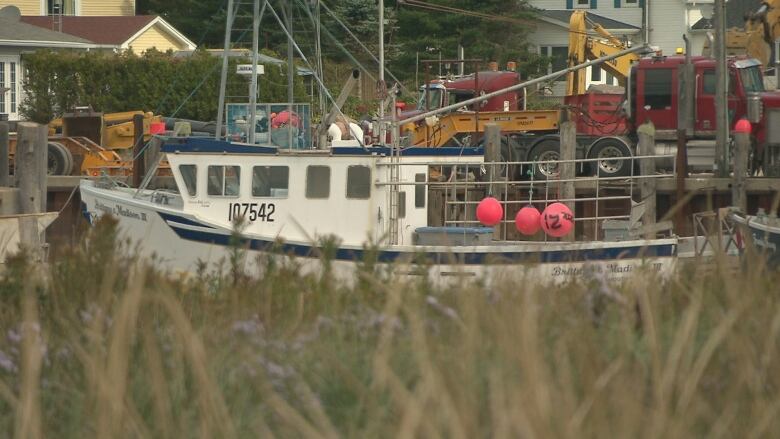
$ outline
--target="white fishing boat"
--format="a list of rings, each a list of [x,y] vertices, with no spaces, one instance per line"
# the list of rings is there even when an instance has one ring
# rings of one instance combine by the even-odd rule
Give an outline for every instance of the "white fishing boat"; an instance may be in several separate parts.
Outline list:
[[[595,178],[595,215],[579,215],[576,221],[591,222],[597,233],[589,240],[571,242],[536,234],[530,239],[513,232],[514,210],[531,202],[539,211],[558,201],[573,203],[578,200],[558,198],[553,182],[513,181],[515,173],[495,171],[515,166],[533,166],[539,163],[486,161],[483,147],[445,148],[402,147],[398,125],[380,109],[378,146],[366,146],[360,133],[352,143],[337,139],[324,143],[320,134],[308,143],[289,140],[278,145],[259,146],[255,130],[250,128],[246,139],[221,140],[224,91],[220,100],[216,138],[168,138],[162,148],[174,174],[177,192],[123,187],[109,180],[82,180],[80,187],[85,216],[92,222],[108,213],[118,219],[121,233],[138,243],[142,255],[153,256],[164,269],[191,272],[226,259],[236,244],[247,250],[247,269],[259,267],[256,256],[267,255],[294,260],[305,270],[317,270],[322,266],[321,242],[328,239],[335,247],[328,264],[338,276],[347,280],[354,278],[355,265],[374,258],[379,267],[401,275],[431,274],[435,279],[527,274],[531,269],[536,280],[566,280],[595,273],[608,277],[621,277],[643,268],[668,273],[677,256],[677,238],[638,239],[632,234],[620,240],[601,240],[597,229],[606,219],[631,218],[635,181],[630,177]],[[474,212],[479,202],[493,194],[503,206],[493,228],[481,225]],[[623,200],[623,212],[599,216],[599,202]],[[621,194],[599,199],[599,185],[620,184]],[[256,109],[256,75],[252,75],[247,109]],[[249,114],[247,126],[256,127],[257,114]],[[260,13],[256,0],[254,28],[256,34]],[[380,49],[380,83],[385,77]],[[391,94],[384,105],[395,109]],[[282,25],[270,3],[264,4]],[[325,91],[339,114],[339,104]],[[223,66],[223,85],[228,61]]]
[[[523,273],[530,267],[536,270],[539,279],[561,280],[582,276],[594,270],[618,277],[638,270],[642,265],[665,273],[673,264],[677,250],[677,238],[642,240],[573,242],[553,241],[513,241],[494,238],[495,228],[480,227],[472,212],[478,202],[455,201],[455,207],[446,203],[442,213],[457,211],[457,219],[444,220],[442,226],[429,225],[431,194],[444,190],[446,199],[463,199],[469,189],[478,194],[491,182],[478,182],[468,170],[480,170],[485,161],[479,149],[437,148],[407,148],[395,157],[390,148],[335,148],[328,150],[286,150],[201,138],[170,139],[164,146],[179,192],[131,189],[103,181],[83,180],[80,187],[85,216],[92,221],[108,213],[116,217],[124,234],[138,242],[141,252],[148,256],[155,255],[162,266],[175,271],[189,271],[224,260],[230,252],[231,237],[239,219],[243,222],[240,235],[250,255],[246,260],[251,268],[256,255],[269,252],[298,259],[306,269],[318,269],[321,259],[318,247],[322,237],[337,237],[338,249],[333,255],[332,267],[345,279],[353,276],[355,264],[367,258],[366,242],[379,244],[375,256],[379,264],[393,264],[395,273],[418,273],[421,266],[435,276],[459,275],[472,276]],[[461,178],[450,176],[450,181],[434,181],[430,176],[451,169]],[[393,168],[399,173],[394,183]]]

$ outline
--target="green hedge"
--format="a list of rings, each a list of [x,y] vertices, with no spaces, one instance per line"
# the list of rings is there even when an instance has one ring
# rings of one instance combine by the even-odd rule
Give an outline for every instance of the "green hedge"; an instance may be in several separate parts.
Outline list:
[[[26,119],[45,124],[74,107],[90,105],[94,110],[106,113],[136,110],[150,111],[167,116],[206,121],[216,120],[221,59],[201,50],[189,57],[176,58],[170,53],[163,53],[151,50],[140,56],[132,53],[70,52],[39,51],[24,56],[23,60],[27,73],[24,88],[26,97],[21,108],[21,114]],[[267,65],[261,78],[259,102],[287,102],[286,67]],[[249,61],[231,59],[227,88],[227,96],[248,96],[248,77],[236,74],[235,64]],[[306,98],[302,79],[295,76],[295,95],[298,102]],[[232,98],[231,102],[248,101],[248,98]]]

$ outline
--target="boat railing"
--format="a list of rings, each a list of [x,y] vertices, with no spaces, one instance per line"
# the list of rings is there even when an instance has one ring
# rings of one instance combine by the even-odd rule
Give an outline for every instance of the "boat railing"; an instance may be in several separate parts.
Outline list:
[[[506,240],[513,239],[514,214],[523,206],[531,204],[541,210],[551,202],[577,203],[574,222],[584,223],[579,232],[599,240],[605,233],[600,229],[605,226],[605,221],[612,221],[611,226],[622,226],[628,229],[635,228],[643,206],[640,186],[653,186],[645,183],[675,176],[674,155],[652,155],[648,156],[619,157],[609,158],[611,162],[628,161],[628,175],[612,176],[598,175],[599,163],[606,159],[590,158],[569,160],[480,162],[456,160],[445,162],[428,163],[428,175],[425,181],[402,180],[397,183],[400,188],[426,186],[429,199],[438,196],[443,209],[441,226],[477,226],[476,207],[485,196],[492,196],[498,199],[504,207],[504,216],[499,224],[499,238]],[[580,174],[572,178],[560,178],[560,171],[543,179],[536,178],[535,172],[540,165],[550,165],[550,169],[561,169],[560,165],[572,163]],[[660,168],[651,175],[640,175],[637,165],[646,160],[664,161],[671,164],[671,168]],[[563,197],[563,187],[566,183],[574,186],[575,197]],[[420,166],[420,162],[383,163],[379,166]],[[374,183],[378,186],[391,186],[389,179],[383,180],[380,172],[380,179]]]

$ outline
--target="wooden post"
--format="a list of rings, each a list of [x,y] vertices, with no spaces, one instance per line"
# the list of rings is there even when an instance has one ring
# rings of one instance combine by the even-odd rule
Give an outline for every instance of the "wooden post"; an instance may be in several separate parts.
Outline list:
[[[487,171],[489,184],[487,190],[487,195],[502,199],[500,193],[501,185],[495,184],[500,176],[499,165],[495,163],[501,161],[501,156],[500,152],[501,146],[501,130],[498,124],[490,123],[485,125],[485,141],[484,158],[485,162],[492,162],[493,164],[488,165]],[[494,237],[501,240],[503,223],[499,223],[494,229]]]
[[[561,192],[561,197],[569,208],[576,218],[575,205],[576,192],[575,189],[576,164],[572,161],[576,159],[576,125],[574,121],[567,120],[560,123],[560,159],[562,162],[560,165],[560,177],[562,181]],[[568,241],[574,241],[576,233],[572,232],[564,237],[563,240]]]
[[[737,132],[734,134],[735,138],[736,148],[734,160],[734,164],[732,190],[732,205],[739,208],[742,212],[746,212],[747,208],[746,184],[748,153],[751,142],[749,132]]]
[[[10,187],[9,168],[9,125],[5,122],[0,122],[0,187]]]
[[[47,141],[47,127],[35,123],[21,122],[17,125],[18,137],[15,158],[15,173],[17,177],[20,194],[20,209],[22,214],[32,214],[41,213],[45,207],[46,194],[45,189]],[[34,217],[29,220],[19,221],[20,235],[22,242],[32,253],[33,260],[37,261],[41,260],[42,239],[37,229],[37,221]]]
[[[48,192],[47,188],[48,176],[48,127],[45,125],[38,125],[35,132],[35,138],[37,166],[38,166],[36,174],[38,178],[40,197],[40,211],[44,212],[48,211],[47,206],[47,198]]]
[[[652,227],[656,222],[656,195],[657,179],[646,177],[655,175],[656,169],[655,159],[640,159],[640,189],[641,199],[645,206],[645,208],[642,218],[643,228],[647,231],[643,234],[645,239],[650,239],[654,238],[656,233]],[[655,129],[653,123],[649,121],[640,126],[637,130],[639,138],[639,143],[638,148],[640,156],[651,156],[655,155]]]
[[[144,154],[144,170],[150,170],[155,166],[162,147],[163,141],[160,137],[154,136],[150,141],[148,146]]]
[[[132,187],[139,187],[144,176],[144,148],[145,144],[144,139],[144,115],[136,114],[133,118],[134,136],[133,159],[133,166]]]

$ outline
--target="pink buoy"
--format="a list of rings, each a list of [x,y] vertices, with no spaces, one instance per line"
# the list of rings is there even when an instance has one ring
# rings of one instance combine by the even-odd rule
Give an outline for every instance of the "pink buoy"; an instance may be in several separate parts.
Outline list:
[[[540,218],[540,225],[546,234],[553,237],[561,237],[566,235],[571,232],[574,224],[574,217],[570,209],[565,204],[558,202],[549,205],[545,208]]]
[[[493,197],[487,197],[480,201],[476,210],[476,215],[481,224],[488,226],[493,226],[499,223],[503,216],[503,209],[499,201]]]
[[[515,224],[518,231],[524,235],[533,235],[538,232],[541,226],[541,213],[534,207],[529,205],[524,207],[519,210],[515,218]]]

